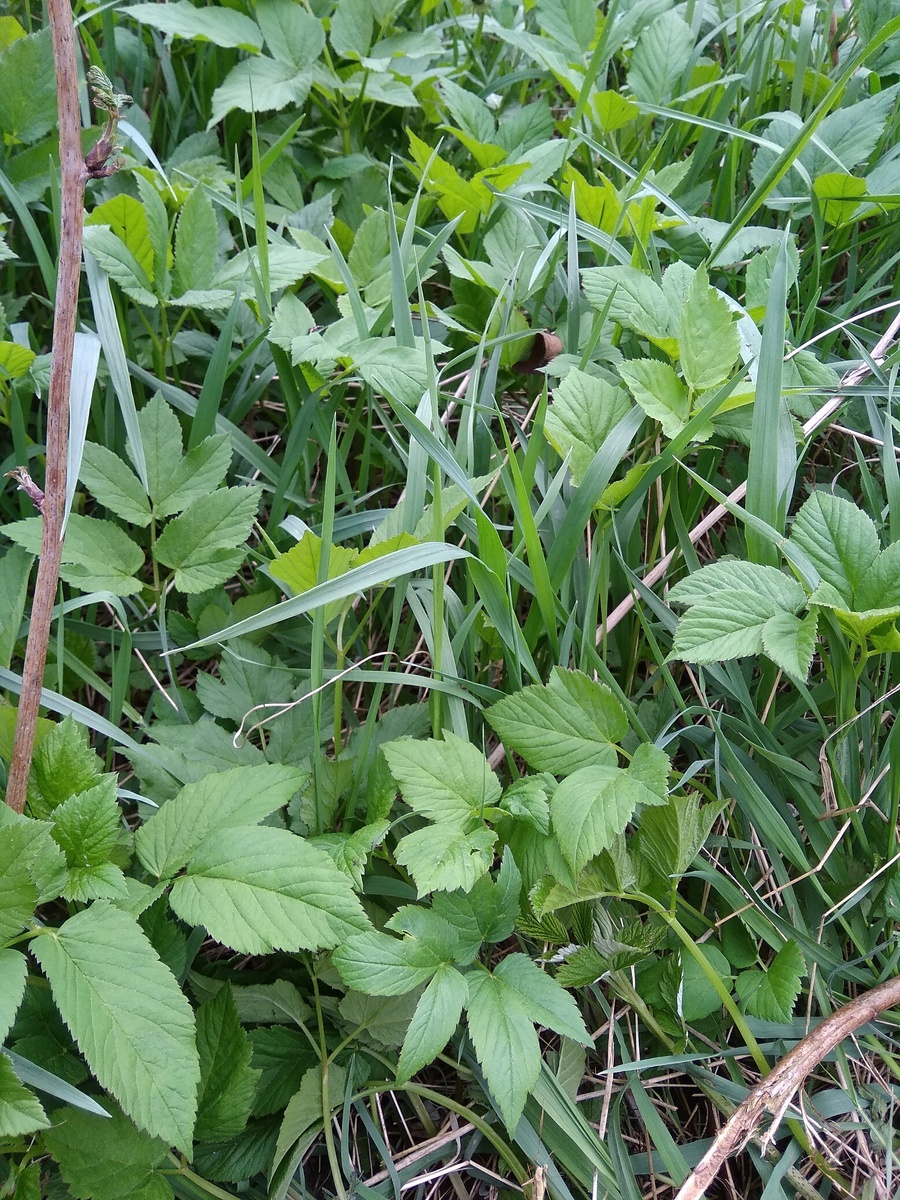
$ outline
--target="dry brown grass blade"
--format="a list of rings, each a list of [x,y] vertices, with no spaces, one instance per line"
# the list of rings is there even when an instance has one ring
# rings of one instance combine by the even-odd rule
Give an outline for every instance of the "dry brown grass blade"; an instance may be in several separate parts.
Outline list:
[[[743,1146],[754,1133],[768,1110],[773,1114],[772,1131],[777,1127],[793,1096],[808,1076],[837,1045],[879,1014],[900,1003],[900,975],[861,995],[839,1009],[799,1042],[733,1113],[707,1152],[677,1194],[675,1200],[701,1200],[728,1157]]]

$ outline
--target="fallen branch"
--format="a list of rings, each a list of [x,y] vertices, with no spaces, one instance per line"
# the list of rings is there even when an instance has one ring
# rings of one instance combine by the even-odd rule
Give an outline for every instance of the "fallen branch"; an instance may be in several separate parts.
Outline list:
[[[773,1135],[794,1095],[809,1075],[835,1047],[861,1027],[888,1009],[900,1004],[900,975],[863,994],[839,1009],[799,1042],[732,1114],[709,1149],[677,1194],[675,1200],[701,1200],[727,1158],[743,1147],[752,1136],[768,1111],[773,1114],[770,1131],[763,1141],[763,1146]]]

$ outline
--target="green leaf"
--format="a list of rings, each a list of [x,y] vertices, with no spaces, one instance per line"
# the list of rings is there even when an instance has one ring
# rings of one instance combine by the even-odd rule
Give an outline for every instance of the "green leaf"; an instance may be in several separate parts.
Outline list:
[[[818,571],[821,579],[836,589],[849,609],[853,609],[856,590],[861,587],[879,555],[880,549],[876,528],[870,517],[851,502],[825,491],[814,491],[794,518],[789,541],[804,552]]]
[[[490,869],[496,836],[491,830],[483,827],[468,833],[444,822],[419,829],[401,839],[396,848],[396,860],[409,870],[416,884],[420,897],[434,890],[451,891],[460,888],[467,890]]]
[[[236,768],[211,774],[186,786],[142,825],[135,835],[135,850],[142,864],[158,878],[168,879],[181,870],[206,837],[215,831],[244,826],[254,826],[286,804],[309,776],[305,770],[275,764]]]
[[[33,557],[17,546],[8,547],[0,560],[0,667],[9,668],[19,635],[27,595]]]
[[[288,63],[261,56],[237,63],[213,94],[210,119],[207,125],[209,130],[235,108],[246,113],[279,110],[288,105],[302,105],[308,96],[312,81],[312,74],[308,71],[298,72]]]
[[[634,398],[647,415],[660,422],[664,434],[670,438],[678,435],[690,417],[690,399],[684,385],[670,365],[659,360],[641,359],[618,363],[616,369],[633,394]]]
[[[3,834],[0,844],[0,940],[6,941],[25,929],[32,917],[38,900],[38,891],[33,881],[30,868],[34,852],[34,831],[23,823],[2,826]]]
[[[406,1035],[397,1068],[397,1082],[404,1083],[433,1060],[444,1048],[458,1026],[463,1006],[468,1001],[468,985],[465,978],[453,967],[445,964],[440,966],[420,998]]]
[[[103,269],[129,297],[138,303],[152,308],[157,306],[158,301],[152,290],[152,282],[147,272],[132,252],[109,227],[99,225],[86,227],[84,231],[84,246]]]
[[[629,86],[638,101],[661,104],[671,99],[675,93],[679,79],[691,62],[694,49],[694,35],[689,25],[673,9],[664,12],[643,29],[631,57],[631,66],[627,77]]]
[[[618,265],[585,269],[582,273],[583,287],[589,303],[600,312],[609,303],[608,317],[612,320],[656,339],[666,338],[670,332],[670,317],[669,304],[663,291],[650,277],[631,267]]]
[[[281,1111],[300,1086],[304,1071],[316,1061],[311,1048],[300,1030],[289,1026],[277,1025],[251,1029],[248,1034],[252,1049],[252,1066],[260,1073],[253,1102],[253,1112],[257,1117]],[[279,1019],[286,1019],[284,1013],[277,1013]]]
[[[371,45],[374,25],[371,0],[339,0],[331,18],[329,36],[332,47],[337,54],[346,58],[360,58],[367,54]]]
[[[592,0],[538,0],[537,7],[539,29],[544,35],[552,39],[567,50],[573,52],[581,59],[591,47],[597,26],[598,13]]]
[[[183,510],[196,500],[214,491],[225,477],[232,458],[232,444],[228,434],[209,436],[193,449],[172,468],[165,481],[156,494],[154,510],[158,517],[170,516]]]
[[[442,964],[441,958],[433,949],[414,938],[406,937],[401,940],[383,933],[371,930],[364,933],[355,933],[345,939],[333,952],[332,960],[347,986],[369,995],[390,996],[403,995],[428,980]]]
[[[352,990],[346,993],[339,1005],[340,1016],[349,1026],[354,1027],[354,1037],[379,1048],[399,1049],[402,1045],[419,999],[418,988],[402,997],[374,997]]]
[[[0,1138],[18,1138],[49,1127],[50,1123],[37,1097],[19,1081],[7,1056],[0,1051]]]
[[[115,453],[103,446],[90,442],[85,442],[81,468],[79,474],[80,480],[93,494],[98,501],[128,523],[142,527],[150,523],[150,508],[146,494],[137,476]]]
[[[514,817],[523,821],[540,833],[546,835],[549,831],[550,816],[549,809],[548,790],[552,790],[552,782],[540,777],[526,777],[514,782],[504,793],[500,803],[500,808]]]
[[[190,925],[204,925],[212,937],[242,954],[264,954],[276,949],[291,950],[329,948],[341,943],[349,934],[365,929],[369,924],[347,878],[326,854],[294,835],[278,829],[264,827],[223,829],[210,834],[192,854],[186,873],[175,881],[169,899],[174,912]]]
[[[792,578],[773,567],[733,559],[719,561],[700,568],[677,583],[668,593],[668,603],[691,605],[708,599],[714,600],[720,592],[739,591],[754,592],[769,599],[780,608],[794,613],[806,602],[806,595],[802,587]]]
[[[0,1043],[4,1042],[14,1019],[24,994],[28,970],[28,962],[23,954],[13,949],[0,949]]]
[[[139,200],[126,193],[120,193],[94,208],[85,219],[85,227],[107,226],[131,253],[149,281],[154,281],[154,251],[150,236],[146,210]]]
[[[613,766],[591,766],[577,770],[560,783],[551,800],[553,827],[566,860],[576,876],[590,859],[611,845],[615,837],[624,830],[638,803],[643,802],[643,790],[625,771]]]
[[[499,1109],[508,1130],[515,1130],[524,1107],[525,1100],[536,1084],[541,1068],[541,1062],[538,1038],[517,990],[506,984],[502,978],[477,969],[468,975],[469,999],[467,1007],[469,1032],[493,1099]]]
[[[359,342],[353,352],[354,365],[362,377],[378,392],[415,410],[429,385],[429,373],[424,351],[418,348],[393,345],[393,339],[379,338]]]
[[[55,127],[57,118],[56,81],[50,31],[48,27],[40,32],[12,40],[0,53],[0,128],[7,146],[34,142]]]
[[[545,435],[562,457],[570,454],[569,464],[575,484],[580,484],[595,455],[607,439],[611,431],[631,407],[627,392],[603,379],[572,368],[554,390],[552,403],[548,409],[545,424]]]
[[[198,186],[190,192],[179,213],[175,237],[175,265],[173,277],[173,288],[178,295],[192,290],[210,289],[216,273],[219,230],[212,204],[203,188]]]
[[[115,776],[109,775],[92,787],[69,798],[53,811],[53,838],[64,851],[68,866],[96,866],[107,861],[117,841],[120,824],[120,813],[116,799]]]
[[[397,781],[406,804],[416,812],[435,822],[463,827],[474,817],[479,817],[483,810],[496,804],[501,794],[500,784],[484,756],[475,746],[447,731],[443,741],[403,739],[386,744],[382,750],[392,774]]]
[[[461,940],[472,948],[470,959],[459,958],[455,961],[471,961],[483,941],[489,943],[502,942],[511,934],[519,913],[519,903],[522,886],[522,878],[509,847],[504,850],[501,868],[496,883],[486,876],[481,878],[466,892],[460,891],[436,894],[432,901],[432,911],[453,927]]]
[[[0,379],[12,379],[23,378],[28,372],[36,358],[34,351],[27,347],[21,346],[14,342],[6,341],[0,341]]]
[[[287,64],[298,72],[312,66],[320,56],[325,44],[325,33],[322,21],[300,7],[291,0],[257,0],[256,15],[268,49],[275,59]]]
[[[818,614],[812,610],[802,620],[789,613],[781,613],[774,616],[765,623],[761,631],[762,643],[765,654],[793,679],[805,682],[809,673],[816,642]]]
[[[588,765],[612,765],[617,761],[613,743],[620,741],[628,731],[628,723],[624,711],[609,689],[580,672],[554,667],[548,685],[532,685],[500,701],[486,710],[485,717],[507,747],[522,755],[534,770],[563,775]]]
[[[96,902],[54,930],[48,930],[31,942],[31,950],[47,976],[56,1005],[97,1079],[118,1101],[138,1127],[189,1153],[194,1122],[199,1069],[194,1038],[194,1016],[174,977],[162,963],[136,922],[104,900]]]
[[[672,658],[703,664],[724,661],[740,656],[758,654],[763,651],[763,628],[771,618],[783,614],[783,610],[776,601],[754,592],[724,590],[717,593],[715,599],[702,601],[692,606],[680,619],[674,640]]]
[[[210,1140],[231,1138],[242,1131],[249,1117],[260,1072],[250,1067],[252,1048],[247,1035],[240,1023],[231,988],[226,983],[212,999],[201,1005],[197,1011],[197,1043],[200,1065],[200,1079],[195,1139]]]
[[[262,48],[262,38],[256,24],[244,14],[223,6],[199,8],[187,0],[174,0],[168,3],[146,3],[124,6],[118,12],[128,15],[165,33],[180,37],[209,41],[221,47],[233,47],[257,51]]]
[[[494,979],[500,979],[519,997],[531,1020],[583,1045],[592,1046],[593,1041],[586,1028],[573,997],[558,984],[556,980],[538,968],[533,961],[522,954],[514,953],[504,958],[494,970]]]
[[[158,561],[174,569],[176,586],[186,591],[207,590],[198,586],[192,576],[192,570],[233,562],[237,549],[249,536],[259,502],[260,491],[257,486],[223,488],[193,501],[183,513],[168,523],[156,543],[155,554]]]
[[[114,523],[73,513],[69,518],[63,552],[62,578],[83,591],[105,590],[124,596],[139,591],[142,585],[136,574],[144,564],[144,552]],[[1,527],[0,532],[36,556],[40,551],[41,518],[35,517]]]
[[[102,772],[102,762],[90,747],[88,729],[70,717],[56,724],[52,724],[37,746],[32,763],[31,776],[29,783],[29,807],[35,817],[47,817],[54,808],[70,796],[93,786]]]
[[[805,960],[794,940],[788,940],[777,953],[766,971],[751,970],[743,972],[736,978],[736,988],[741,1004],[749,1014],[763,1020],[778,1022],[790,1021],[801,986],[801,981],[806,972]]]
[[[686,382],[695,391],[707,390],[720,384],[728,378],[740,353],[739,331],[732,312],[725,300],[715,289],[709,286],[707,272],[702,266],[694,274],[686,301],[681,310],[678,332],[679,358]]]
[[[158,1196],[172,1195],[171,1187],[156,1170],[168,1157],[168,1144],[138,1131],[125,1115],[115,1109],[107,1119],[77,1109],[66,1107],[54,1111],[54,1126],[45,1136],[45,1144],[57,1162],[71,1194],[81,1200],[127,1200],[140,1195],[148,1185],[164,1185]]]
[[[138,414],[137,419],[145,460],[149,494],[155,508],[172,490],[170,481],[182,458],[183,445],[181,427],[177,417],[160,392],[156,392]],[[130,446],[129,454],[133,462],[135,457]]]
[[[852,219],[855,213],[860,207],[860,199],[866,195],[867,185],[864,179],[842,172],[826,172],[814,180],[813,191],[822,204],[822,214],[825,222],[831,225],[839,225]]]
[[[720,810],[720,805],[708,804],[701,806],[699,793],[691,793],[669,796],[666,806],[648,808],[641,816],[639,828],[632,842],[633,856],[663,880],[679,879],[691,865],[705,842],[714,821]]]
[[[169,267],[170,248],[169,243],[169,219],[167,210],[159,192],[153,182],[140,173],[136,173],[135,180],[142,203],[145,216],[147,232],[152,249],[152,270],[148,272],[154,281],[157,294],[164,297],[169,297],[171,281]]]
[[[722,1008],[722,998],[701,966],[692,955],[681,949],[681,966],[682,974],[680,994],[680,1017],[687,1022],[701,1021]],[[720,950],[708,943],[698,947],[700,951],[726,986],[730,986],[731,973],[728,961]]]
[[[308,530],[300,540],[286,553],[275,558],[270,567],[271,574],[289,587],[293,595],[299,595],[318,585],[322,544],[321,539]],[[359,553],[356,549],[342,546],[330,546],[328,561],[328,579],[339,578],[358,562]],[[337,601],[325,607],[325,624],[337,618],[346,607],[347,601]]]

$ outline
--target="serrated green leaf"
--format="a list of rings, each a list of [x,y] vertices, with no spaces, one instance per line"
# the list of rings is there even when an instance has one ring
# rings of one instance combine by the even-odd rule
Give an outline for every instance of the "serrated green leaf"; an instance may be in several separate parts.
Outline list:
[[[223,6],[208,8],[199,8],[186,0],[174,0],[165,4],[139,4],[124,6],[120,11],[165,33],[180,37],[209,41],[221,47],[236,47],[257,51],[262,48],[262,38],[256,25],[247,15]]]
[[[156,543],[155,554],[158,561],[174,569],[189,568],[207,560],[208,552],[222,549],[233,553],[249,536],[259,501],[259,487],[250,486],[221,489],[193,501],[183,513],[168,523]]]
[[[679,358],[686,382],[694,391],[702,391],[719,385],[729,377],[740,353],[739,331],[732,312],[725,300],[709,283],[706,269],[701,267],[694,274],[686,301],[681,310],[678,330]]]
[[[37,1097],[19,1081],[7,1056],[0,1051],[0,1138],[17,1138],[49,1127],[50,1123]]]
[[[193,852],[185,874],[175,881],[169,899],[174,912],[191,925],[204,925],[212,937],[240,953],[263,954],[279,948],[289,950],[331,948],[350,934],[365,929],[369,924],[347,878],[326,854],[286,831],[267,827],[224,829],[211,833]]]
[[[461,87],[449,79],[441,79],[440,89],[454,122],[471,138],[480,143],[490,143],[495,137],[495,121],[491,111],[483,100],[472,92]]]
[[[483,754],[472,744],[448,732],[443,741],[403,739],[383,745],[382,751],[407,805],[416,812],[432,821],[461,828],[499,800],[501,793],[500,785]]]
[[[638,100],[659,105],[672,98],[680,78],[691,62],[694,50],[694,35],[689,25],[672,9],[660,15],[643,28],[631,57],[631,66],[627,77],[629,86]]]
[[[0,341],[0,378],[7,379],[14,379],[23,378],[28,372],[35,360],[36,354],[28,347],[21,346],[17,343],[9,341]]]
[[[513,783],[506,789],[500,802],[500,808],[512,816],[525,822],[540,833],[545,834],[549,832],[550,817],[548,791],[552,789],[552,781],[546,781],[540,777],[526,777]]]
[[[900,605],[900,541],[891,544],[878,555],[854,591],[854,608],[860,612],[878,609],[892,608]]]
[[[809,673],[816,642],[818,615],[814,609],[802,619],[788,613],[781,613],[769,619],[762,628],[761,635],[763,648],[767,656],[792,678],[805,682]]]
[[[722,998],[694,956],[682,950],[681,957],[681,981],[679,1014],[684,1021],[692,1022],[701,1020],[722,1009]],[[726,987],[730,987],[731,973],[728,961],[717,947],[704,943],[698,947]]]
[[[368,995],[387,996],[403,995],[428,980],[441,964],[441,959],[432,948],[411,937],[399,939],[380,932],[370,931],[349,936],[333,951],[332,960],[347,986]]]
[[[57,118],[56,77],[49,27],[39,32],[13,39],[0,53],[0,130],[5,135],[6,145],[35,142],[54,127]]]
[[[862,586],[867,575],[877,560],[880,549],[876,528],[870,517],[851,502],[828,492],[815,491],[802,506],[794,520],[789,541],[805,553],[819,573],[821,579],[836,589],[848,609],[853,609],[855,592]]]
[[[160,392],[156,392],[138,413],[137,418],[145,459],[148,487],[151,500],[155,507],[172,489],[169,482],[182,459],[183,444],[181,427],[177,417]],[[129,446],[129,454],[134,462],[134,454]]]
[[[47,976],[56,1005],[97,1079],[116,1099],[139,1128],[189,1153],[195,1114],[199,1069],[194,1037],[194,1015],[171,973],[161,962],[137,923],[105,901],[99,901],[31,942],[31,950]]]
[[[289,1026],[277,1025],[269,1027],[260,1027],[249,1030],[248,1035],[252,1048],[252,1067],[260,1073],[253,1102],[253,1115],[262,1116],[281,1111],[300,1086],[303,1074],[315,1061],[311,1048],[300,1030]],[[287,1019],[282,1011],[279,1018]]]
[[[569,775],[557,788],[551,800],[553,827],[565,858],[572,870],[578,874],[591,858],[610,846],[616,836],[624,830],[643,794],[643,789],[620,768],[611,766],[593,766],[582,768]]]
[[[0,561],[0,667],[9,668],[19,635],[27,597],[30,576],[34,558],[16,545],[7,548]]]
[[[464,976],[447,964],[440,966],[419,1000],[405,1038],[397,1069],[398,1082],[404,1083],[435,1058],[446,1045],[458,1026],[462,1009],[468,998],[468,985]]]
[[[468,975],[469,998],[467,1006],[468,1028],[493,1099],[500,1111],[507,1129],[511,1131],[516,1128],[527,1097],[537,1082],[541,1066],[538,1038],[518,993],[495,974],[479,970]]]
[[[30,867],[33,855],[33,845],[34,833],[25,825],[3,826],[3,837],[0,846],[0,939],[6,941],[21,932],[31,919],[37,903],[38,893],[31,876]]]
[[[158,301],[152,290],[152,281],[144,268],[131,251],[107,225],[86,226],[84,233],[84,245],[103,270],[113,279],[128,297],[140,304],[153,308],[157,306]]]
[[[289,105],[302,105],[308,96],[312,82],[311,71],[298,72],[288,63],[259,55],[238,63],[230,72],[213,94],[210,119],[206,128],[211,129],[235,108],[246,113],[280,110]]]
[[[543,972],[526,955],[515,953],[504,958],[494,970],[494,977],[502,980],[505,985],[517,994],[530,1019],[536,1023],[587,1046],[593,1044],[573,997],[561,987],[553,977]]]
[[[35,817],[48,817],[53,809],[69,797],[92,786],[102,773],[103,763],[89,746],[89,734],[86,727],[68,717],[56,724],[51,724],[35,749],[29,784],[29,808]]]
[[[618,363],[616,369],[633,394],[634,398],[647,415],[660,422],[664,434],[671,438],[677,436],[690,417],[690,399],[684,385],[669,364],[657,360],[641,359]]]
[[[92,787],[69,798],[53,811],[53,838],[63,850],[69,867],[95,867],[107,862],[117,841],[120,824],[120,813],[116,799],[115,777],[109,774]]]
[[[480,878],[468,892],[459,891],[435,894],[432,901],[432,911],[454,927],[463,943],[471,947],[471,957],[455,959],[459,962],[471,961],[483,941],[490,943],[503,941],[511,934],[519,913],[519,904],[522,887],[522,878],[509,847],[504,850],[501,868],[496,883],[486,876]]]
[[[648,276],[632,267],[617,265],[604,267],[588,268],[582,272],[583,287],[589,303],[599,311],[603,310],[612,296],[608,313],[610,319],[655,339],[670,337],[670,314],[668,302],[661,288]]]
[[[768,598],[785,611],[795,612],[806,602],[806,595],[799,583],[775,568],[738,560],[723,560],[702,567],[677,583],[668,593],[668,603],[691,605],[715,597],[722,591],[742,591],[753,592]]]
[[[311,1144],[312,1135],[310,1131],[315,1129],[323,1119],[323,1106],[322,1069],[320,1063],[308,1069],[304,1075],[299,1088],[288,1104],[279,1130],[271,1167],[273,1173],[281,1160],[295,1144]],[[337,1063],[329,1066],[329,1085],[330,1111],[341,1105],[346,1081],[346,1070]]]
[[[73,513],[69,518],[63,552],[62,578],[83,591],[106,590],[124,596],[139,591],[142,585],[136,575],[144,563],[144,552],[114,523]],[[34,555],[40,552],[41,517],[33,517],[1,527],[0,531]]]
[[[301,594],[316,586],[319,581],[319,568],[322,544],[321,539],[309,531],[287,552],[274,559],[270,567],[271,574],[289,587],[293,595]],[[356,549],[342,546],[330,546],[328,562],[328,579],[339,578],[358,562],[359,553]],[[347,601],[337,601],[325,607],[325,624],[337,618],[346,606]]]
[[[143,1189],[154,1179],[167,1188],[160,1195],[172,1195],[171,1187],[156,1170],[169,1156],[166,1142],[140,1132],[125,1115],[115,1108],[107,1119],[67,1106],[54,1111],[54,1126],[45,1136],[46,1146],[57,1162],[71,1194],[81,1200],[128,1200],[143,1193]]]
[[[468,891],[490,868],[497,835],[490,829],[483,827],[468,833],[444,822],[419,829],[401,839],[395,851],[397,861],[407,868],[415,881],[420,896],[436,890],[452,891],[461,888]]]
[[[796,943],[789,939],[777,953],[766,971],[751,970],[743,972],[736,978],[736,989],[741,1003],[749,1014],[762,1020],[784,1022],[790,1020],[801,986],[801,980],[806,971],[804,959]]]
[[[98,501],[128,523],[142,527],[150,523],[150,509],[147,496],[137,476],[116,454],[104,447],[91,442],[85,442],[81,468],[79,474],[80,480],[93,494]]]
[[[203,188],[199,186],[191,190],[180,210],[175,233],[175,263],[173,275],[173,288],[177,295],[193,290],[201,291],[210,289],[216,273],[218,241],[218,226],[212,204]]]
[[[23,954],[13,949],[0,949],[0,1043],[4,1042],[14,1019],[24,994],[28,970],[27,960]]]
[[[169,222],[168,213],[159,192],[153,182],[138,172],[135,179],[144,209],[147,231],[152,249],[153,261],[151,277],[154,281],[157,293],[163,297],[169,297],[170,287],[169,256]]]
[[[325,33],[322,21],[289,0],[257,0],[256,15],[269,51],[276,59],[288,64],[296,71],[301,71],[315,63],[325,46]]]
[[[375,391],[415,410],[429,385],[429,373],[424,351],[416,347],[408,347],[392,344],[393,339],[377,338],[358,343],[353,352],[354,365],[356,370]]]
[[[538,0],[537,7],[539,26],[542,33],[578,57],[568,61],[580,61],[589,49],[596,33],[598,14],[595,5],[589,0]]]
[[[625,390],[614,386],[605,380],[573,368],[554,390],[552,402],[548,409],[545,424],[545,432],[548,439],[562,457],[570,454],[569,464],[575,483],[579,485],[596,453],[605,442],[613,428],[632,407]]]
[[[247,1035],[240,1023],[231,988],[227,984],[212,998],[197,1009],[197,1043],[200,1065],[200,1079],[195,1139],[210,1140],[231,1138],[242,1131],[249,1117],[260,1072],[250,1067],[252,1048]]]
[[[150,284],[154,279],[154,252],[150,237],[146,212],[139,200],[126,193],[119,193],[93,209],[85,219],[85,227],[107,226],[125,246],[139,265]]]
[[[214,831],[243,826],[252,827],[286,804],[307,778],[309,772],[294,767],[271,764],[236,768],[214,773],[187,785],[142,825],[135,835],[135,850],[142,864],[158,878],[169,878],[181,869],[204,839]]]
[[[338,1005],[342,1019],[354,1028],[353,1036],[371,1045],[396,1049],[402,1045],[419,999],[418,988],[402,997],[381,997],[371,996],[352,990],[347,993]]]
[[[827,224],[838,225],[850,220],[860,208],[860,200],[866,195],[867,187],[866,180],[843,172],[827,172],[814,179],[813,190],[822,205],[822,215]]]
[[[691,865],[708,837],[712,824],[720,810],[720,805],[708,804],[701,806],[699,793],[691,793],[669,796],[666,806],[648,809],[642,814],[638,830],[632,842],[632,855],[650,868],[656,875],[665,880],[680,878]]]
[[[578,671],[567,671],[555,666],[548,685],[532,685],[500,701],[486,710],[485,717],[507,747],[521,754],[534,770],[563,775],[588,765],[613,765],[616,761],[614,745],[627,734],[628,724],[624,711],[609,689]]]
[[[758,654],[763,650],[762,629],[772,617],[784,613],[776,601],[754,592],[724,590],[717,593],[715,600],[704,600],[694,605],[682,616],[677,629],[671,657],[702,664],[728,660],[740,656]]]
[[[366,55],[370,47],[373,34],[373,9],[370,0],[339,0],[331,18],[329,36],[333,50],[339,55],[346,58],[358,58]]]

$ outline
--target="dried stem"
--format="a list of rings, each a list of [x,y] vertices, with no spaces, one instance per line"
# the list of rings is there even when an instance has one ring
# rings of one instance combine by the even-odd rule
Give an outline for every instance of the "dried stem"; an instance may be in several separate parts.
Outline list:
[[[59,137],[61,173],[61,225],[46,433],[46,467],[43,506],[42,543],[29,632],[6,801],[17,813],[24,810],[55,596],[60,568],[65,499],[69,393],[71,381],[82,248],[84,186],[89,176],[82,154],[75,39],[70,0],[47,0],[47,14],[51,32],[58,91]]]
[[[795,1093],[809,1075],[838,1044],[881,1013],[900,1003],[900,977],[892,979],[861,995],[835,1012],[798,1043],[733,1113],[707,1152],[677,1194],[675,1200],[701,1200],[729,1155],[742,1147],[754,1133],[767,1110],[773,1113],[771,1131],[775,1130]]]

